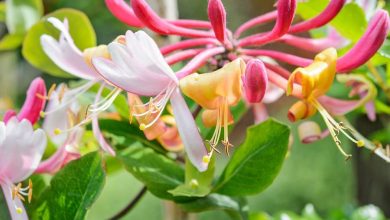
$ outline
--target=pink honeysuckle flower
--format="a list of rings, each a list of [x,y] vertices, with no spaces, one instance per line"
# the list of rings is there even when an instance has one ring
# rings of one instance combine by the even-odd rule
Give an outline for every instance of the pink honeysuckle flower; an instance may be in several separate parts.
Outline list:
[[[389,16],[387,11],[383,10],[379,10],[372,18],[369,24],[365,33],[359,40],[354,47],[343,56],[338,59],[337,64],[337,72],[348,72],[356,68],[365,63],[376,53],[383,43],[386,38],[389,31],[390,25],[390,21]]]
[[[51,114],[46,115],[43,122],[42,127],[53,144],[57,147],[57,151],[50,157],[44,161],[41,162],[36,171],[38,173],[49,173],[54,174],[71,160],[76,159],[80,157],[80,153],[78,149],[78,145],[85,130],[81,127],[78,127],[69,132],[59,134],[55,132],[59,129],[64,130],[68,129],[78,122],[82,116],[83,112],[80,111],[80,107],[76,100],[70,101],[75,94],[74,94],[72,90],[68,90],[65,84],[60,84],[56,90],[52,92],[46,109],[47,112],[54,110]]]
[[[40,117],[40,113],[44,107],[46,102],[46,88],[45,83],[42,78],[38,77],[33,80],[30,85],[27,91],[26,98],[23,106],[18,114],[13,110],[10,110],[6,112],[3,119],[5,123],[11,118],[15,116],[19,120],[26,119],[30,121],[30,123],[34,124],[38,121]]]
[[[92,59],[92,63],[103,78],[113,85],[127,92],[142,96],[152,97],[149,102],[141,106],[134,106],[135,108],[144,106],[149,109],[142,113],[131,112],[133,116],[138,117],[138,120],[145,121],[140,123],[140,129],[144,130],[152,126],[159,118],[169,100],[170,100],[180,136],[188,156],[193,165],[200,171],[204,171],[207,169],[209,157],[205,146],[190,112],[179,90],[179,80],[173,71],[165,61],[156,44],[145,32],[141,31],[135,33],[128,31],[125,36],[126,40],[126,45],[114,42],[107,46],[113,60],[98,57]],[[153,120],[148,120],[151,116]]]
[[[27,197],[29,202],[31,201],[32,191],[32,184],[31,180],[27,187],[22,188],[20,182],[23,181],[33,173],[37,167],[46,147],[46,137],[44,132],[40,129],[34,130],[29,120],[25,119],[19,120],[15,117],[11,117],[6,124],[0,121],[0,185],[7,203],[10,215],[12,219],[29,219],[23,205],[21,198]]]
[[[82,79],[87,80],[87,83],[79,87],[69,91],[70,96],[62,105],[58,105],[58,108],[42,113],[43,116],[47,116],[48,114],[52,114],[76,100],[79,95],[82,94],[88,90],[95,84],[104,81],[91,64],[91,59],[96,56],[109,58],[109,54],[105,45],[86,49],[82,51],[76,46],[69,32],[69,28],[67,18],[62,22],[56,18],[51,17],[47,19],[52,25],[60,31],[60,37],[58,41],[51,36],[47,35],[41,36],[41,43],[44,51],[53,62],[62,69],[75,76]],[[107,109],[110,106],[100,106],[96,103],[91,106],[92,113],[87,115],[88,116],[73,128],[69,128],[65,131],[69,132],[90,121],[93,121],[93,132],[101,147],[105,151],[115,156],[115,151],[107,143],[104,139],[97,124],[97,118],[99,113]],[[115,97],[121,92],[115,89],[112,94],[109,95],[108,99],[111,103],[116,99],[112,97]],[[60,128],[56,128],[57,133],[63,132]]]
[[[247,64],[244,77],[242,75],[243,86],[246,98],[246,100],[250,103],[257,103],[261,102],[265,94],[267,87],[268,79],[266,69],[263,63],[263,62],[258,59],[251,59]]]
[[[214,31],[216,39],[218,39],[221,43],[225,43],[227,31],[226,26],[226,12],[221,0],[209,0],[208,7],[208,15]]]

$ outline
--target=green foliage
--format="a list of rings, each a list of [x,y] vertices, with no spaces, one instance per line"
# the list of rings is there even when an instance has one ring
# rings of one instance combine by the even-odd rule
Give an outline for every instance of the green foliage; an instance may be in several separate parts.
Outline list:
[[[50,185],[42,194],[32,215],[32,219],[83,219],[85,216],[87,211],[97,198],[105,182],[105,174],[103,167],[101,156],[99,152],[95,152],[86,155],[79,159],[71,162],[54,176],[50,183]]]
[[[6,0],[6,23],[9,33],[14,34],[23,34],[33,25],[40,19],[43,14],[43,5],[41,0]]]
[[[162,155],[157,153],[151,149],[144,147],[141,143],[136,143],[119,153],[119,156],[128,171],[134,175],[137,179],[145,184],[150,192],[160,198],[172,200],[177,199],[168,192],[184,182],[184,169],[174,161]]]
[[[287,151],[288,141],[290,132],[288,127],[271,119],[270,119],[257,126],[250,127],[247,132],[247,137],[245,143],[238,147],[217,183],[214,191],[222,194],[236,196],[249,195],[259,193],[271,184],[280,170]]]
[[[87,16],[83,12],[72,9],[61,9],[45,16],[30,29],[27,34],[23,43],[22,53],[26,60],[30,62],[33,66],[45,72],[58,77],[73,77],[61,69],[45,54],[40,43],[40,39],[43,34],[47,34],[52,36],[58,40],[59,35],[59,31],[48,22],[46,18],[55,17],[61,20],[67,19],[69,24],[69,31],[76,45],[81,51],[85,49],[96,45],[96,37],[95,32]]]
[[[207,170],[203,172],[199,172],[197,168],[192,165],[188,158],[186,158],[185,171],[185,183],[179,186],[174,189],[169,191],[169,192],[175,196],[201,197],[203,197],[209,194],[211,190],[211,184],[213,180],[215,168],[215,155],[211,159]]]
[[[24,39],[24,34],[20,34],[16,33],[17,34],[8,34],[3,37],[0,41],[0,51],[7,50],[12,50],[18,48],[22,43]]]
[[[180,206],[185,210],[189,212],[201,212],[209,210],[222,210],[226,212],[233,219],[248,219],[248,213],[249,208],[245,199],[241,198],[235,198],[223,195],[215,194],[211,194],[206,197],[202,198],[192,201],[184,203],[180,203]]]
[[[349,3],[344,6],[340,12],[329,24],[336,29],[342,36],[354,42],[358,41],[363,34],[367,25],[367,23],[364,12],[356,3]],[[302,18],[306,20],[315,16],[322,12],[329,2],[328,0],[311,0],[298,3],[297,14],[299,14]]]
[[[11,218],[8,207],[5,197],[3,193],[4,193],[1,189],[0,187],[0,219],[5,220],[11,220]]]

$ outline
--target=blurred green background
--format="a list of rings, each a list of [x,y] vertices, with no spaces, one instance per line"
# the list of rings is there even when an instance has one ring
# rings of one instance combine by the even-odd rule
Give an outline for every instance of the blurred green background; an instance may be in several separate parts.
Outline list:
[[[260,195],[249,197],[251,211],[265,211],[272,214],[285,210],[289,210],[300,213],[307,203],[312,203],[320,214],[324,216],[335,215],[339,212],[348,212],[356,206],[367,202],[359,202],[356,164],[359,157],[355,157],[350,161],[345,161],[330,138],[308,145],[303,145],[299,143],[296,132],[294,132],[295,140],[290,155],[284,164],[280,174],[269,188]],[[6,99],[19,100],[14,105],[19,106],[23,100],[26,89],[31,79],[42,74],[29,65],[22,57],[20,51],[0,52],[0,100],[0,111],[12,105]],[[124,170],[112,173],[108,176],[105,187],[101,195],[90,211],[87,219],[106,219],[112,216],[128,204],[141,188],[142,184]],[[64,7],[79,9],[87,14],[96,30],[98,42],[102,44],[109,42],[118,35],[123,33],[129,28],[115,19],[106,8],[103,0],[45,0],[45,11],[49,12]],[[274,0],[225,0],[224,3],[227,9],[228,27],[234,29],[249,18],[266,12],[272,9]],[[138,204],[124,219],[160,219],[164,214],[164,203],[149,193]],[[178,0],[179,12],[181,18],[207,19],[207,0]],[[286,99],[278,103],[269,106],[269,110],[273,115],[287,123],[286,108],[292,100]],[[222,219],[228,217],[221,211],[213,211],[200,214],[198,219]],[[293,48],[286,47],[282,45],[274,45],[272,47],[292,52]],[[241,126],[252,123],[251,114],[247,115]],[[49,84],[57,80],[47,75],[42,75]],[[258,30],[270,29],[273,24],[261,26]],[[238,140],[242,135],[239,131],[233,134]],[[219,161],[223,165],[224,156],[219,155]],[[381,209],[390,208],[390,203],[385,207],[381,204]],[[5,28],[2,24],[0,31],[4,32]],[[390,192],[382,191],[385,195]],[[297,125],[290,124],[293,128]],[[371,178],[368,174],[365,178]],[[352,149],[345,149],[352,152]],[[368,203],[375,203],[375,200]]]

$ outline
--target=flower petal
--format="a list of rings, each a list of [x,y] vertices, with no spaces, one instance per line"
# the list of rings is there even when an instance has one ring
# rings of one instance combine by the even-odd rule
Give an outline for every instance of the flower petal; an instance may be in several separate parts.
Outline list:
[[[11,193],[12,184],[10,181],[6,181],[6,183],[2,184],[1,185],[2,190],[6,201],[8,206],[9,212],[12,220],[28,220],[28,217],[25,209],[23,205],[23,204],[19,198],[12,199],[12,191]],[[21,209],[23,211],[20,213],[18,213],[15,207],[15,206]]]
[[[88,80],[93,80],[98,78],[99,76],[92,68],[88,66],[84,60],[82,52],[78,49],[74,43],[72,38],[69,33],[68,30],[67,20],[65,19],[64,23],[57,19],[52,17],[47,20],[62,32],[59,41],[48,35],[41,35],[41,44],[46,55],[58,66],[62,69],[77,77]]]
[[[208,156],[207,150],[199,133],[199,131],[185,101],[178,88],[172,93],[171,99],[171,103],[174,115],[178,130],[188,157],[193,165],[201,172],[207,170],[208,164],[204,162],[204,158]]]

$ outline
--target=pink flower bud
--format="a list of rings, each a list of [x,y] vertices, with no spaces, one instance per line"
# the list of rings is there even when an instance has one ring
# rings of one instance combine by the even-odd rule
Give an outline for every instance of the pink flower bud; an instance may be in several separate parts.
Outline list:
[[[337,15],[341,10],[346,1],[347,0],[331,0],[331,1],[325,9],[320,14],[315,17],[299,23],[294,25],[290,27],[289,33],[294,33],[307,31],[316,28],[323,26],[330,22],[333,18],[337,16]]]
[[[222,43],[224,43],[226,39],[226,12],[221,0],[209,0],[208,9],[208,13],[209,19],[212,25],[215,35],[216,38]]]
[[[337,66],[337,72],[347,72],[352,70],[362,65],[370,59],[377,51],[381,46],[386,38],[389,28],[390,24],[388,12],[384,10],[379,10],[374,16],[371,20],[365,33],[352,49],[347,53],[343,56],[338,59]]]
[[[140,20],[138,19],[134,13],[133,9],[126,3],[122,0],[105,0],[107,7],[114,16],[119,20],[127,25],[141,28],[144,27],[144,26]]]
[[[42,111],[46,102],[46,87],[44,82],[42,78],[38,77],[32,81],[27,91],[26,99],[23,106],[18,114],[16,115],[16,112],[12,110],[7,111],[7,112],[4,117],[4,121],[7,122],[11,117],[16,116],[18,120],[20,121],[24,119],[30,120],[29,121],[33,124],[39,119],[41,111]]]
[[[258,59],[251,59],[247,64],[245,75],[242,77],[243,85],[245,92],[246,98],[249,103],[256,103],[261,102],[265,94],[267,86],[268,80],[266,69],[262,61]]]
[[[188,37],[213,37],[212,33],[205,31],[188,28],[181,27],[171,23],[159,17],[147,3],[143,0],[132,0],[131,5],[135,13],[145,26],[157,33],[167,35],[176,35]]]

